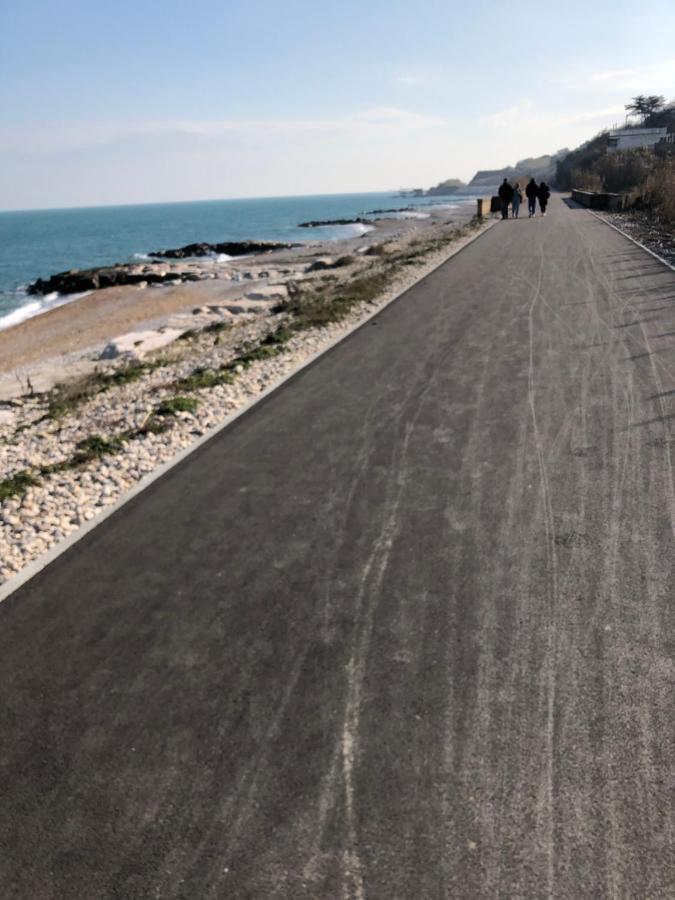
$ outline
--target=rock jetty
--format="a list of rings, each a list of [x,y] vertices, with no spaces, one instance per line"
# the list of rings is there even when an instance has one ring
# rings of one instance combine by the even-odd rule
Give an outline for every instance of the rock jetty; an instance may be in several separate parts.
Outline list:
[[[74,269],[58,273],[46,278],[39,278],[28,287],[29,294],[45,295],[54,292],[61,294],[82,293],[103,288],[136,285],[146,286],[153,284],[175,283],[199,280],[208,277],[216,277],[212,270],[199,270],[187,262],[185,266],[171,267],[158,261],[153,261],[147,264],[121,263],[113,265],[80,270]],[[168,259],[187,260],[196,257],[215,257],[221,253],[231,257],[257,254],[274,250],[289,249],[303,245],[287,243],[242,241],[212,244],[206,243],[191,244],[175,249],[155,251],[151,256]]]
[[[410,212],[417,211],[415,207],[407,206],[407,207],[384,209],[378,209],[367,211],[365,215],[393,214],[394,213]]]
[[[331,226],[337,226],[357,224],[373,225],[372,220],[360,217],[355,218],[350,218],[327,220],[317,220],[300,223],[298,227],[305,228],[313,228]]]
[[[71,270],[55,274],[46,279],[39,278],[29,286],[28,293],[44,295],[54,292],[61,294],[79,293],[104,288],[140,284],[156,284],[170,282],[199,280],[199,274],[188,272],[165,271],[146,266],[119,265],[82,270]]]
[[[191,258],[222,254],[233,257],[260,253],[277,250],[290,249],[300,246],[299,244],[262,241],[241,241],[239,242],[223,242],[214,244],[203,242],[189,244],[179,248],[154,251],[148,255],[155,258],[176,259]]]

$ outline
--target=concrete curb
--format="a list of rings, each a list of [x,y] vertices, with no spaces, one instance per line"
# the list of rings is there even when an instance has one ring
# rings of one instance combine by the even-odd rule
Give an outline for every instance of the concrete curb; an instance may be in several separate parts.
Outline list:
[[[586,211],[623,236],[667,267],[671,270],[675,272],[675,266],[643,244],[629,234],[618,227],[593,210],[587,209]]]
[[[412,284],[393,296],[389,300],[310,356],[273,385],[266,389],[237,411],[212,428],[205,434],[140,480],[133,488],[121,495],[117,501],[106,508],[92,520],[79,528],[66,538],[28,564],[0,587],[0,604],[36,575],[121,508],[194,452],[200,447],[245,414],[261,401],[280,388],[288,381],[335,347],[431,275],[447,262],[481,237],[500,221],[495,219],[490,221],[480,232],[470,237],[464,244],[452,251],[441,261]]]

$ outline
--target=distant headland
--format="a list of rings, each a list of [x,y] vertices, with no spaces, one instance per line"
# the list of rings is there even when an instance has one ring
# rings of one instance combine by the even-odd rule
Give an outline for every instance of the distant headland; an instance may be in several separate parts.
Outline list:
[[[449,178],[426,190],[422,188],[405,189],[400,191],[400,196],[444,196],[484,194],[496,193],[497,188],[504,178],[515,180],[533,177],[538,181],[554,181],[558,162],[570,152],[566,147],[553,154],[548,154],[533,158],[527,158],[519,161],[514,165],[495,170],[479,170],[468,184],[457,178]]]

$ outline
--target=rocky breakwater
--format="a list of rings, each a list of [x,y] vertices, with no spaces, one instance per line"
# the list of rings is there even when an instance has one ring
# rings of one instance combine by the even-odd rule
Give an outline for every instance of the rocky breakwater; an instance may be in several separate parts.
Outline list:
[[[39,278],[29,286],[28,293],[44,295],[54,292],[61,294],[81,293],[104,288],[131,285],[142,285],[199,280],[200,274],[193,272],[161,269],[156,266],[145,266],[118,264],[113,266],[92,268],[84,270],[71,270],[55,274],[45,279]]]
[[[61,294],[83,293],[104,288],[137,285],[144,287],[149,285],[184,282],[216,277],[230,277],[221,271],[187,262],[183,264],[173,265],[155,261],[143,264],[123,263],[86,269],[75,269],[57,273],[45,279],[39,278],[28,287],[29,294],[45,295],[55,292]],[[242,241],[236,242],[190,244],[180,248],[154,251],[150,256],[160,259],[174,260],[187,260],[208,257],[213,258],[222,254],[231,257],[259,254],[275,250],[290,249],[302,245],[296,244],[271,242]],[[213,265],[213,259],[209,259],[208,265]]]
[[[366,212],[366,215],[373,215],[388,214],[408,212],[412,212],[419,211],[414,207],[408,206],[408,207],[380,209],[371,210]]]
[[[373,226],[373,221],[362,217],[355,218],[347,218],[327,220],[315,220],[299,223],[298,227],[303,228],[314,228],[332,226],[337,226],[356,225],[360,224],[364,225]]]
[[[277,250],[288,250],[302,245],[295,243],[285,243],[262,241],[241,241],[237,242],[205,243],[207,242],[192,243],[179,248],[154,251],[148,255],[156,258],[175,259],[195,258],[222,254],[233,257],[257,254]]]

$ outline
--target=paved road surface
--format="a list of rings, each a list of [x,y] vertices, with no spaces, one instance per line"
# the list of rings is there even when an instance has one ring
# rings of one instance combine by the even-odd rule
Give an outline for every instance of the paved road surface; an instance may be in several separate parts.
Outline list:
[[[508,898],[675,898],[675,578],[674,567],[675,275],[594,217],[554,197],[549,217],[499,224],[357,333],[204,447],[87,537],[0,607],[0,892],[5,900],[275,898],[282,900],[504,900]]]

